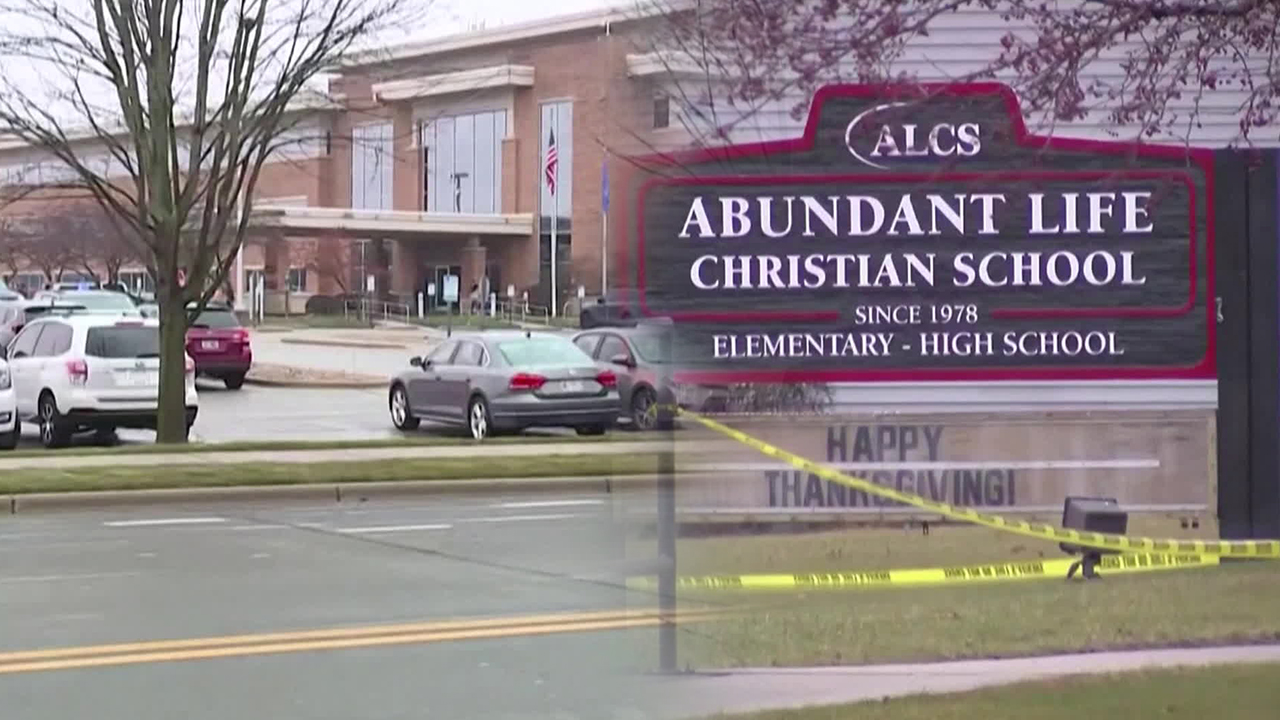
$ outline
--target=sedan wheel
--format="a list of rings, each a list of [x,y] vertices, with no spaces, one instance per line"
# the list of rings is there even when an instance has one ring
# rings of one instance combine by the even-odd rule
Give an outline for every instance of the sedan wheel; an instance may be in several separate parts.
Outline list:
[[[651,430],[657,425],[656,397],[652,391],[647,388],[642,388],[633,395],[631,403],[631,417],[633,426],[636,430],[647,431]]]
[[[413,416],[410,411],[406,392],[403,386],[398,385],[392,389],[389,401],[391,419],[396,428],[402,430],[415,430],[419,425],[419,419]]]
[[[468,413],[468,426],[472,437],[476,440],[482,440],[488,437],[491,431],[487,405],[483,398],[477,397],[470,402]]]

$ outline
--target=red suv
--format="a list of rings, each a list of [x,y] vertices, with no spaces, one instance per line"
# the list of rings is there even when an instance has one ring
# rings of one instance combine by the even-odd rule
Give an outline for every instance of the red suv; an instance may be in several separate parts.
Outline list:
[[[186,337],[186,352],[195,362],[197,375],[221,379],[229,390],[241,389],[252,362],[252,354],[249,335],[231,308],[225,305],[210,303],[189,327]]]

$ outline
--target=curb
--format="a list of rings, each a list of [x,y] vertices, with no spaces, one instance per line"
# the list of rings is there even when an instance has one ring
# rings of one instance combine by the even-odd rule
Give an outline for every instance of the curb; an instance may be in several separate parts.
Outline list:
[[[365,342],[313,339],[304,339],[283,337],[278,341],[285,344],[311,345],[360,349],[364,348],[387,349],[398,349],[407,350],[411,347],[405,344],[371,341]]]
[[[618,490],[646,487],[654,483],[653,475],[628,475],[612,478],[596,476],[555,478],[512,478],[422,481],[388,481],[302,485],[281,485],[156,489],[23,494],[0,496],[0,513],[16,514],[52,510],[76,510],[113,507],[141,507],[165,504],[297,500],[336,503],[453,494],[483,494],[592,491],[608,493]]]
[[[379,388],[387,386],[389,380],[346,381],[340,382],[290,381],[264,380],[245,377],[245,384],[266,387],[294,388],[329,389],[356,389]]]

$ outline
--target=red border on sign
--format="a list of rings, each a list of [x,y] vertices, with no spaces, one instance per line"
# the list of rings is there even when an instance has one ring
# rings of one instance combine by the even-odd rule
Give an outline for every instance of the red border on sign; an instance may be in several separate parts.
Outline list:
[[[644,210],[649,191],[658,186],[703,185],[764,185],[775,184],[798,185],[843,182],[861,183],[955,182],[1040,180],[1166,179],[1180,181],[1187,187],[1190,204],[1188,215],[1189,262],[1188,266],[1189,286],[1186,300],[1177,306],[1157,307],[1036,308],[1000,308],[991,310],[990,315],[995,318],[1154,317],[1174,317],[1187,314],[1194,308],[1197,287],[1196,230],[1196,211],[1197,195],[1192,179],[1185,171],[1145,170],[1061,171],[908,174],[904,173],[768,176],[713,176],[690,178],[659,178],[648,181],[640,188],[637,209],[637,298],[642,314],[651,317],[670,317],[673,321],[708,322],[812,321],[834,321],[842,317],[839,311],[668,312],[652,312],[647,303]]]
[[[638,166],[669,167],[807,151],[814,147],[819,120],[826,102],[832,98],[851,97],[870,99],[925,99],[938,96],[966,97],[995,95],[1003,99],[1016,144],[1033,149],[1047,149],[1088,154],[1185,161],[1199,169],[1204,176],[1206,279],[1205,311],[1207,328],[1206,354],[1194,365],[1182,367],[1072,367],[928,369],[857,369],[750,371],[715,371],[678,373],[678,379],[688,382],[795,382],[974,380],[1026,380],[1199,379],[1216,377],[1216,315],[1212,307],[1215,287],[1214,179],[1212,150],[1182,146],[1105,141],[1033,135],[1028,131],[1015,92],[1007,85],[989,82],[964,84],[930,83],[891,85],[829,85],[816,90],[803,134],[793,139],[699,149],[634,158]],[[626,277],[631,259],[625,243],[618,244],[616,264],[620,274]],[[814,317],[811,313],[797,320],[829,320],[839,312]],[[760,319],[789,319],[793,316],[766,315]]]

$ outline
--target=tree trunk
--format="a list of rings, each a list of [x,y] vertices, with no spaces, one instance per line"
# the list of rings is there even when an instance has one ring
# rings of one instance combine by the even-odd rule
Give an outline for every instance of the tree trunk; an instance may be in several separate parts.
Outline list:
[[[161,355],[158,416],[157,421],[157,443],[186,443],[188,433],[185,414],[185,337],[187,329],[186,309],[180,288],[172,288],[159,299]]]

